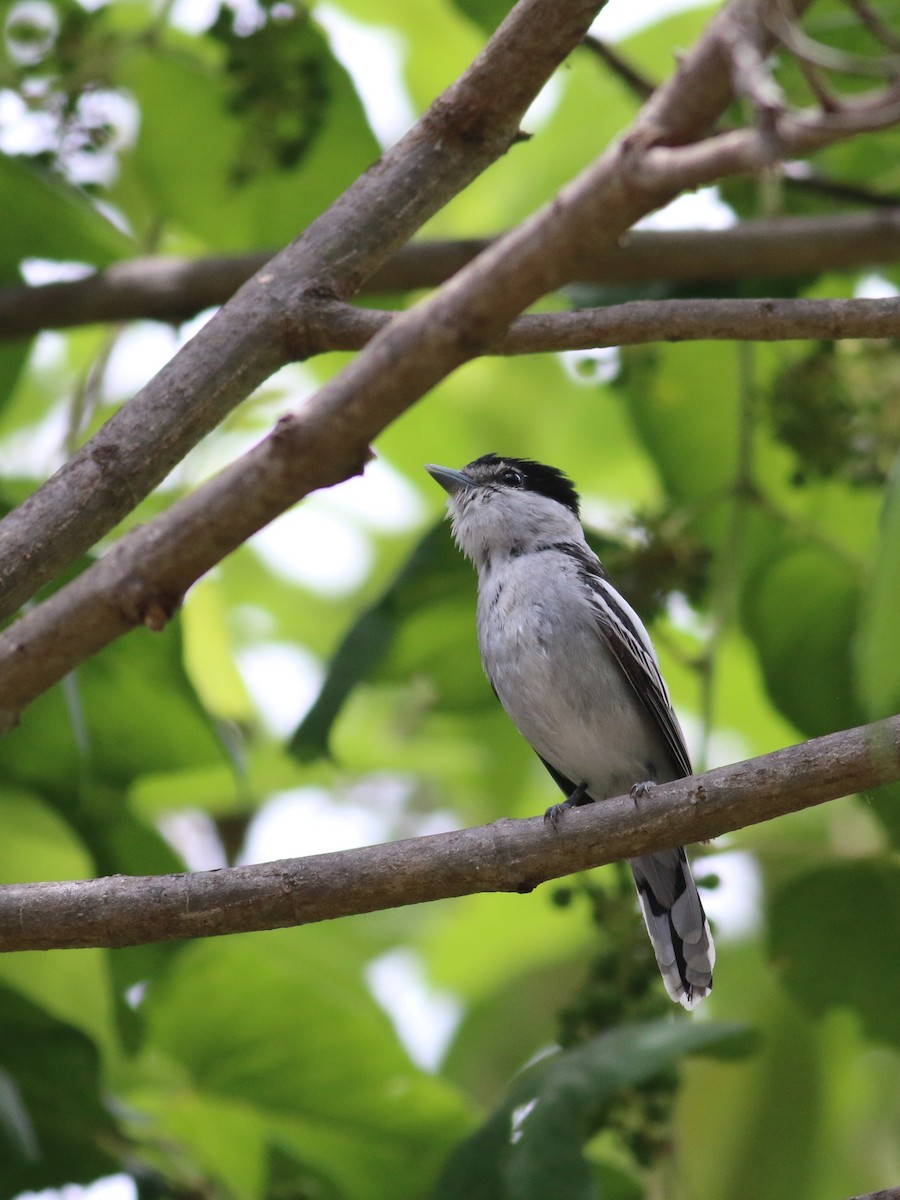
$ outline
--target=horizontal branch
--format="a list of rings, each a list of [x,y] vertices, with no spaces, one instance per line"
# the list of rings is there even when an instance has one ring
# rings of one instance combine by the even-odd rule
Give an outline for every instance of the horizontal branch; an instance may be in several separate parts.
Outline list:
[[[515,355],[581,350],[664,341],[703,340],[762,341],[900,338],[900,299],[848,299],[796,300],[792,299],[636,301],[606,308],[581,309],[573,312],[529,314],[514,320],[504,335],[485,350],[490,355]],[[320,323],[321,336],[332,350],[358,350],[395,319],[389,312],[336,304]]]
[[[630,231],[617,246],[597,246],[591,240],[583,248],[571,283],[618,285],[658,282],[688,283],[797,277],[890,265],[900,260],[900,210],[888,208],[874,212],[751,220],[724,230]],[[130,260],[79,280],[38,285],[0,288],[0,340],[32,335],[44,329],[58,329],[94,323],[150,319],[178,324],[207,308],[220,306],[271,259],[270,252],[189,260],[159,257]],[[361,287],[362,294],[402,292],[437,287],[483,251],[493,239],[413,242],[403,247]]]
[[[626,796],[568,811],[557,828],[539,818],[498,821],[488,826],[345,851],[215,871],[148,877],[116,876],[89,881],[6,885],[0,889],[0,951],[85,947],[113,947],[299,925],[366,912],[483,892],[527,892],[547,880],[675,845],[709,838],[900,778],[900,715],[878,723],[837,733],[691,778],[657,786],[637,804]]]

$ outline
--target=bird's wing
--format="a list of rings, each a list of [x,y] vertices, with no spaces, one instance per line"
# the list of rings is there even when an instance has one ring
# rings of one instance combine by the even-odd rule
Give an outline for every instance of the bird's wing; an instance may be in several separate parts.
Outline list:
[[[602,564],[592,553],[587,554],[579,547],[573,547],[582,576],[588,588],[599,631],[610,648],[643,707],[662,733],[675,765],[682,776],[691,775],[692,769],[683,734],[676,718],[651,642],[637,614],[607,581]]]

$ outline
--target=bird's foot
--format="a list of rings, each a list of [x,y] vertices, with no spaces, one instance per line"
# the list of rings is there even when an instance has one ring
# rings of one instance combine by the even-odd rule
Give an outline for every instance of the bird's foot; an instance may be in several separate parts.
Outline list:
[[[639,801],[646,796],[649,795],[655,786],[655,781],[649,780],[636,783],[631,787],[629,794],[636,807],[639,806]]]
[[[592,798],[587,793],[587,782],[581,782],[563,802],[550,806],[544,814],[544,820],[549,822],[556,828],[564,810],[593,802]]]

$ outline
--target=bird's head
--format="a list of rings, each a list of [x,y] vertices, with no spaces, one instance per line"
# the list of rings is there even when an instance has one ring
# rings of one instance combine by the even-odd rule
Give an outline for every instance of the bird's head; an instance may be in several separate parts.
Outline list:
[[[499,456],[491,452],[474,461],[461,470],[430,465],[425,468],[449,494],[448,508],[455,538],[461,549],[479,568],[498,558],[514,557],[529,552],[538,546],[563,541],[581,540],[583,536],[579,520],[579,498],[572,481],[560,470],[531,460]]]

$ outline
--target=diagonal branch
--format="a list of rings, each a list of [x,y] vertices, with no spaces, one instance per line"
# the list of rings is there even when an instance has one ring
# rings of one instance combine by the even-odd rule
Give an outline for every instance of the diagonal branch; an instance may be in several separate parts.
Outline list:
[[[0,523],[0,593],[3,616],[14,612],[43,583],[93,545],[144,498],[206,433],[280,366],[309,353],[312,313],[323,296],[349,299],[373,270],[393,254],[425,221],[515,143],[522,114],[552,72],[581,39],[603,0],[520,0],[466,72],[441,95],[407,135],[371,167],[295,241],[256,274],[200,332],[52,478]],[[359,467],[360,459],[343,463],[345,472]]]
[[[785,278],[884,265],[900,261],[900,209],[887,208],[874,212],[750,220],[725,230],[630,230],[617,245],[585,244],[570,283],[617,285],[663,281],[690,283],[722,280]],[[80,280],[38,285],[0,288],[0,340],[30,335],[45,329],[141,319],[180,323],[206,308],[222,305],[272,257],[269,252],[188,260],[162,257],[130,260]],[[437,287],[488,247],[490,238],[455,241],[417,241],[404,246],[363,284],[361,293],[384,293]]]
[[[8,615],[134,508],[196,442],[281,363],[308,354],[319,300],[350,295],[430,214],[513,142],[519,114],[562,55],[582,36],[596,6],[579,0],[520,0],[477,59],[409,133],[291,245],[241,289],[160,373],[35,494],[0,522],[0,617]],[[664,187],[645,189],[631,185],[626,149],[656,144],[681,145],[710,129],[732,97],[730,50],[738,36],[771,45],[765,14],[772,0],[734,0],[712,20],[695,48],[680,61],[673,79],[656,90],[640,113],[626,142],[613,147],[579,184],[572,184],[564,235],[532,257],[533,276],[521,291],[500,272],[497,279],[509,299],[496,313],[476,307],[470,348],[429,369],[388,420],[454,367],[478,351],[483,319],[488,342],[532,299],[562,284],[586,242],[612,246],[634,221],[676,193]],[[344,444],[332,437],[324,462],[328,468],[311,486],[326,486],[359,470],[367,450],[354,435]],[[485,262],[508,261],[513,272],[525,270],[511,248],[542,234],[540,221],[506,236],[498,258],[486,251]],[[449,338],[460,345],[471,337],[460,330]],[[386,424],[375,415],[369,438]],[[296,486],[288,505],[310,489]],[[373,352],[364,371],[380,363]],[[580,203],[581,222],[570,215]],[[793,0],[800,11],[809,0]],[[276,513],[269,505],[263,523]],[[552,212],[544,225],[556,226]],[[595,218],[604,211],[602,230]]]
[[[676,845],[709,838],[900,778],[900,715],[878,723],[836,733],[698,776],[655,787],[638,805],[627,795],[568,812],[557,829],[539,818],[499,821],[487,826],[352,850],[214,871],[151,877],[116,876],[89,881],[8,885],[0,888],[0,951],[84,947],[112,947],[306,924],[343,916],[481,892],[527,892],[547,880]]]

